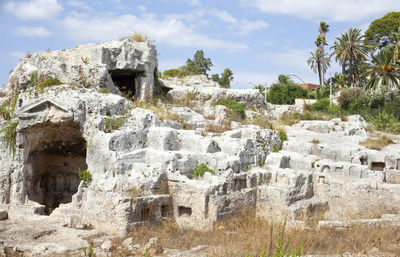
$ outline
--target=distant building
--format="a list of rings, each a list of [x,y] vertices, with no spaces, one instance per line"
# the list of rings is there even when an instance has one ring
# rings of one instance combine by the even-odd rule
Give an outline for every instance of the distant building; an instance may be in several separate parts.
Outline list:
[[[308,91],[315,91],[320,85],[308,83],[304,84],[296,84],[299,86]]]

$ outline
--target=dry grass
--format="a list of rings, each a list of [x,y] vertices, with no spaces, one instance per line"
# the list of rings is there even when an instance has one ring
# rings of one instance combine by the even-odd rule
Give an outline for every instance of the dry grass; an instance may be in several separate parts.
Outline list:
[[[392,140],[394,140],[394,138],[388,135],[384,134],[383,135],[379,135],[375,137],[371,137],[366,139],[365,141],[360,143],[360,145],[362,145],[370,149],[379,150],[380,150],[389,145],[396,143]]]
[[[313,139],[309,142],[311,143],[314,144],[318,144],[321,142],[317,139]]]
[[[254,211],[249,211],[242,214],[217,223],[213,229],[209,231],[197,231],[189,229],[181,229],[173,222],[167,222],[158,227],[147,226],[140,228],[130,236],[135,244],[145,245],[151,237],[159,237],[164,248],[171,248],[183,250],[190,249],[199,245],[206,245],[211,246],[211,250],[207,256],[246,256],[247,252],[255,256],[259,256],[261,246],[263,246],[267,256],[271,256],[275,250],[277,241],[279,234],[282,238],[284,243],[288,243],[290,249],[294,249],[301,244],[302,254],[310,254],[319,255],[351,253],[367,253],[374,248],[376,248],[383,253],[394,253],[397,249],[393,249],[400,243],[400,229],[390,228],[353,227],[343,230],[318,229],[302,230],[290,229],[282,230],[283,224],[272,224],[260,219],[255,218]],[[120,246],[121,240],[116,239],[114,243]],[[113,256],[123,256],[115,250]]]
[[[199,99],[198,96],[198,92],[195,90],[191,90],[193,91],[186,92],[185,96],[182,98],[178,99],[174,99],[173,102],[174,105],[182,106],[192,108],[196,107],[197,103]]]
[[[136,108],[140,108],[147,109],[154,111],[157,116],[160,120],[168,120],[181,122],[181,117],[177,114],[172,112],[169,107],[165,105],[163,106],[158,105],[156,102],[151,103],[149,102],[144,102],[134,101],[132,105],[131,106],[132,109]]]
[[[229,120],[220,124],[207,124],[205,127],[205,132],[222,133],[226,131],[228,131],[232,129],[231,126],[231,121]]]
[[[137,32],[134,33],[134,34],[127,36],[121,38],[120,40],[130,39],[131,40],[138,42],[146,42],[148,39],[147,35],[143,33]]]

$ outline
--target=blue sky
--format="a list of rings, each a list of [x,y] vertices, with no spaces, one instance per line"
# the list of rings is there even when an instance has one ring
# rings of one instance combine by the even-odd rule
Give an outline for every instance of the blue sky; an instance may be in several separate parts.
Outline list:
[[[355,27],[365,30],[374,19],[379,18],[388,12],[400,10],[400,0],[279,0],[205,0],[106,0],[102,1],[60,0],[22,0],[16,1],[0,0],[0,31],[2,36],[0,52],[0,86],[7,83],[9,72],[25,54],[49,49],[54,50],[71,48],[78,44],[109,41],[136,32],[143,32],[155,41],[159,56],[159,70],[179,67],[199,49],[204,50],[206,57],[210,57],[214,65],[210,74],[222,72],[225,67],[232,69],[234,75],[233,88],[250,88],[248,81],[257,84],[273,83],[279,74],[293,73],[308,82],[317,83],[318,78],[307,65],[306,61],[311,51],[315,49],[314,41],[318,33],[319,21],[326,21],[331,27],[327,35],[328,43],[332,44],[333,40],[348,28]],[[341,70],[333,61],[327,75]]]

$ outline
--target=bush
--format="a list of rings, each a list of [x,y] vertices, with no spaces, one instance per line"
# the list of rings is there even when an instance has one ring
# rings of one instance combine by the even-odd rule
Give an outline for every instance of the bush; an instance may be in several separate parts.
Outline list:
[[[209,168],[208,168],[206,164],[199,164],[192,172],[195,177],[202,176],[200,177],[204,176],[205,173],[208,172],[214,175],[215,175],[215,174],[214,170],[213,170]]]
[[[183,70],[179,68],[180,69],[173,69],[165,70],[163,73],[163,77],[176,77],[181,78],[187,76],[187,75],[184,70]]]
[[[371,123],[372,123],[377,130],[384,131],[392,133],[400,133],[400,124],[393,114],[392,113],[388,113],[385,111],[380,111],[377,116],[373,116],[370,114],[366,114],[366,119]]]
[[[81,170],[80,167],[78,173],[79,179],[84,181],[84,186],[88,186],[88,185],[92,180],[92,175],[89,170]]]
[[[300,87],[296,85],[289,84],[285,85],[279,84],[274,84],[269,90],[267,96],[267,102],[274,104],[294,104],[296,98],[305,98],[307,95],[307,91]]]
[[[363,92],[361,89],[355,88],[353,89],[351,89],[343,90],[337,100],[340,107],[344,109],[350,109],[352,110],[361,108],[360,104],[358,101],[361,97]]]
[[[8,121],[10,121],[12,118],[13,117],[15,108],[17,101],[19,95],[16,95],[13,100],[13,101],[9,99],[9,100],[4,103],[0,106],[0,116],[4,119]]]
[[[330,105],[330,100],[326,98],[322,99],[321,99],[316,102],[315,103],[311,105],[311,110],[316,111],[327,111],[329,109]]]
[[[217,103],[217,105],[221,105],[225,106],[229,109],[233,111],[236,117],[233,118],[236,118],[245,119],[245,109],[244,105],[232,99],[228,98],[221,98]]]

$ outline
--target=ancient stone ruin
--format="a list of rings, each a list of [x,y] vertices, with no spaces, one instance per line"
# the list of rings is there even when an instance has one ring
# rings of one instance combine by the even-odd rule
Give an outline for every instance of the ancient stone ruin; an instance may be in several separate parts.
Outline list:
[[[263,96],[256,90],[223,89],[203,76],[157,81],[166,88],[162,90],[155,87],[157,60],[155,47],[147,42],[135,42],[127,39],[99,44],[82,45],[69,50],[39,52],[21,61],[10,75],[8,86],[0,89],[0,103],[7,107],[11,114],[0,118],[0,126],[9,130],[1,135],[11,136],[10,144],[2,144],[0,154],[0,209],[7,213],[10,221],[23,217],[61,230],[71,228],[79,229],[92,228],[99,232],[115,235],[124,235],[147,223],[158,224],[165,220],[174,219],[179,226],[197,229],[211,229],[216,222],[232,215],[244,208],[254,209],[259,217],[283,220],[303,228],[320,220],[342,220],[372,209],[390,207],[392,213],[400,210],[400,151],[399,144],[394,144],[382,151],[370,150],[359,144],[366,138],[367,123],[359,116],[349,116],[346,122],[339,119],[324,121],[302,121],[292,126],[285,126],[289,139],[283,143],[278,132],[249,123],[232,122],[226,127],[231,110],[217,102],[221,99],[232,99],[247,106],[246,116],[253,120],[262,117],[272,117],[279,111],[265,102]],[[166,97],[176,104],[156,109],[141,109],[139,102],[150,100],[161,91],[167,92]],[[193,172],[202,164],[212,171],[196,176]],[[83,246],[80,240],[71,248]],[[320,221],[323,226],[330,226],[328,221]],[[82,174],[90,174],[91,178],[83,178]],[[47,83],[49,79],[60,83]]]

